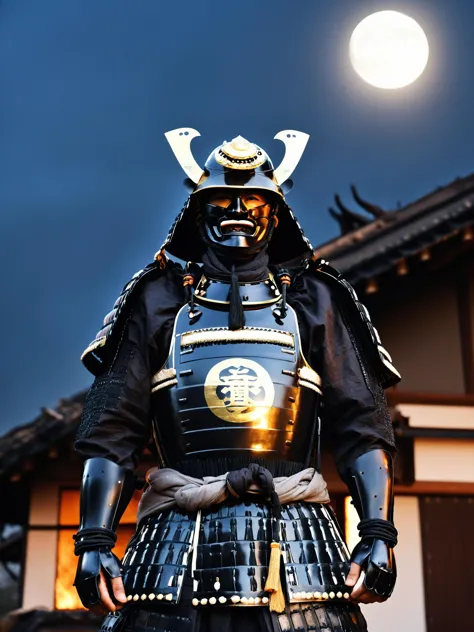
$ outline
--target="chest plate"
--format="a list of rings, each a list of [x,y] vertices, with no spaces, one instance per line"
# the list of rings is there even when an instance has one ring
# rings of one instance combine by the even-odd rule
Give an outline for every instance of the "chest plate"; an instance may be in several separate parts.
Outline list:
[[[200,313],[198,320],[189,319],[188,305],[181,309],[176,319],[170,353],[165,366],[152,379],[155,437],[164,464],[171,467],[190,459],[245,457],[250,460],[257,457],[274,460],[307,463],[312,453],[317,427],[317,407],[321,393],[319,375],[309,367],[302,354],[297,320],[294,312],[290,307],[285,318],[281,320],[278,310],[280,295],[271,282],[240,285],[246,320],[245,328],[233,331],[228,329],[228,305],[225,300],[227,289],[225,283],[208,282],[208,289],[196,291],[196,308]]]

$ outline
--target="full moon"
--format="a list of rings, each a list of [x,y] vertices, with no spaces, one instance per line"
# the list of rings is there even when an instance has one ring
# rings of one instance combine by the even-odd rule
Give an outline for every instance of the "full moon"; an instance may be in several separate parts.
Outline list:
[[[368,16],[357,25],[351,36],[349,48],[350,61],[353,67],[363,80],[374,86],[385,89],[395,89],[404,87],[412,83],[421,75],[425,68],[429,57],[429,44],[423,29],[415,20],[404,14],[394,11],[381,11]]]

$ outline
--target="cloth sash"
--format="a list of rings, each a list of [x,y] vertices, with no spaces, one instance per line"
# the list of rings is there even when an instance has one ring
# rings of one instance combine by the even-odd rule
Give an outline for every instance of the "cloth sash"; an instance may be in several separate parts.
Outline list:
[[[194,478],[170,468],[163,468],[153,467],[147,473],[146,478],[149,486],[143,494],[138,507],[137,522],[148,516],[177,507],[185,512],[192,513],[224,502],[233,496],[227,485],[227,473],[214,477]],[[278,477],[273,479],[275,489],[281,504],[286,504],[299,501],[323,503],[329,503],[329,496],[326,483],[322,475],[313,468],[307,468],[289,477]],[[249,488],[249,493],[258,496],[260,490],[257,485],[253,484]]]

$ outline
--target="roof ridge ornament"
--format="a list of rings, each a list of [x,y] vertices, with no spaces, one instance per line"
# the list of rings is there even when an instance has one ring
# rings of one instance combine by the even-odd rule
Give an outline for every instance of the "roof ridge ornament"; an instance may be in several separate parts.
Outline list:
[[[382,218],[386,218],[389,214],[383,208],[378,205],[369,202],[363,199],[359,194],[355,184],[351,184],[350,188],[354,199],[358,205],[370,213],[374,217],[378,219]]]

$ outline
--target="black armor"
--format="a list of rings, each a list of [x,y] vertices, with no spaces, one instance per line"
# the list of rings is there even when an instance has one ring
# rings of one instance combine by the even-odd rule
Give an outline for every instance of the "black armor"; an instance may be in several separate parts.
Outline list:
[[[377,330],[372,323],[368,310],[360,301],[354,289],[339,272],[323,259],[312,262],[306,262],[295,271],[294,280],[307,271],[315,275],[323,282],[335,290],[340,301],[340,309],[358,346],[364,349],[367,363],[378,378],[383,388],[387,388],[399,382],[401,378],[399,373],[392,363],[391,356],[383,346]],[[175,263],[167,261],[159,250],[154,262],[134,274],[131,280],[126,283],[121,293],[115,302],[112,310],[105,316],[103,325],[81,356],[84,366],[93,374],[97,376],[107,370],[116,355],[118,346],[123,336],[127,322],[141,288],[146,281],[156,279],[163,275],[165,269],[177,268]],[[222,296],[221,300],[227,304],[227,296]],[[260,283],[253,286],[262,289]],[[199,302],[199,294],[195,298]]]
[[[225,501],[194,511],[167,509],[144,514],[122,560],[122,574],[128,602],[122,612],[108,615],[101,630],[152,631],[202,632],[212,620],[215,629],[226,628],[288,632],[301,629],[362,632],[367,628],[345,582],[352,559],[365,567],[367,588],[383,598],[391,593],[395,579],[393,527],[390,501],[393,472],[380,455],[394,447],[381,389],[400,380],[365,308],[349,284],[324,261],[312,262],[310,245],[283,197],[308,137],[290,129],[276,137],[285,142],[287,154],[276,170],[264,150],[240,137],[213,150],[203,170],[194,162],[188,143],[199,133],[186,128],[168,133],[167,138],[195,187],[154,261],[129,281],[96,337],[83,354],[83,363],[98,377],[87,402],[76,446],[87,456],[116,454],[122,436],[125,451],[114,459],[133,464],[130,452],[143,445],[151,429],[160,466],[174,469],[191,478],[221,477],[228,472],[245,478],[256,463],[266,468],[264,476],[288,478],[310,467],[319,467],[320,410],[325,391],[334,399],[325,408],[338,418],[330,419],[340,437],[345,432],[337,424],[355,424],[349,432],[351,463],[345,470],[338,465],[354,495],[361,518],[361,544],[350,557],[326,497],[319,502],[291,501],[279,508],[271,495],[243,496],[231,492]],[[82,556],[76,581],[89,580],[97,587],[97,569],[112,560],[113,530],[123,505],[121,499],[112,502],[114,519],[91,523],[93,533],[82,530],[76,535],[82,549],[89,543],[96,564],[86,578]],[[337,370],[339,335],[354,393],[344,394],[344,373]],[[83,486],[83,516],[95,502],[105,502],[102,493],[92,503],[88,483]],[[192,262],[184,270],[167,259],[163,250]],[[384,501],[376,516],[369,500],[372,489]],[[272,602],[281,580],[285,605]],[[296,291],[306,284],[315,303],[305,307],[308,297]],[[257,615],[251,623],[241,606],[252,606]],[[254,190],[259,193],[252,208],[245,196]],[[107,423],[116,449],[108,452]],[[157,353],[166,332],[167,353]],[[97,601],[97,595],[85,595],[84,605]],[[175,286],[180,276],[187,293]],[[107,489],[109,476],[98,489]],[[161,287],[165,304],[156,293]],[[367,477],[359,464],[367,464]]]
[[[125,589],[130,601],[178,603],[195,542],[196,551],[192,566],[194,583],[193,606],[221,605],[234,606],[268,605],[269,596],[264,589],[268,574],[270,542],[275,536],[275,522],[267,505],[252,503],[242,503],[218,507],[202,511],[199,518],[177,511],[145,518],[130,543],[123,561]],[[349,569],[349,554],[343,541],[330,506],[320,504],[296,503],[284,507],[277,530],[282,549],[284,586],[288,603],[332,602],[337,603],[347,602],[350,593],[344,582]]]
[[[187,307],[181,309],[177,317],[169,356],[164,367],[152,377],[155,417],[155,434],[159,451],[166,466],[175,467],[190,459],[223,458],[242,458],[249,463],[256,456],[271,460],[297,462],[307,467],[312,456],[317,428],[317,408],[321,394],[320,377],[308,364],[302,354],[297,319],[292,309],[283,320],[275,311],[282,297],[273,278],[258,283],[239,284],[246,317],[246,326],[236,331],[227,328],[229,284],[202,276],[194,294],[199,316],[189,314]]]
[[[106,459],[94,458],[85,461],[81,490],[81,525],[75,537],[75,553],[80,556],[74,584],[84,606],[89,607],[98,603],[100,599],[98,586],[99,582],[99,572],[102,567],[110,578],[120,577],[121,571],[119,561],[111,551],[116,539],[115,532],[121,517],[130,501],[135,488],[133,478],[130,472]]]
[[[286,130],[275,137],[284,142],[287,150],[282,164],[276,169],[266,152],[262,148],[239,137],[229,143],[224,142],[211,153],[202,171],[196,164],[193,173],[189,168],[189,156],[183,152],[184,161],[179,154],[182,149],[179,144],[184,137],[191,139],[198,134],[193,130],[174,130],[167,134],[167,138],[186,172],[194,183],[193,191],[171,228],[160,252],[164,249],[171,254],[184,260],[200,261],[205,248],[201,239],[196,239],[196,219],[202,199],[206,200],[208,192],[213,189],[244,190],[255,190],[264,191],[276,197],[278,201],[278,225],[273,232],[268,248],[271,262],[280,263],[291,260],[308,258],[312,257],[312,247],[292,211],[287,204],[284,195],[292,186],[290,176],[306,146],[308,135],[294,130]]]
[[[375,450],[367,453],[358,458],[349,469],[346,476],[347,483],[360,518],[359,529],[361,540],[352,553],[351,560],[362,566],[366,572],[364,583],[367,588],[384,597],[390,596],[394,588],[397,575],[395,559],[393,549],[397,542],[397,532],[393,524],[393,465],[391,455],[381,450]]]

